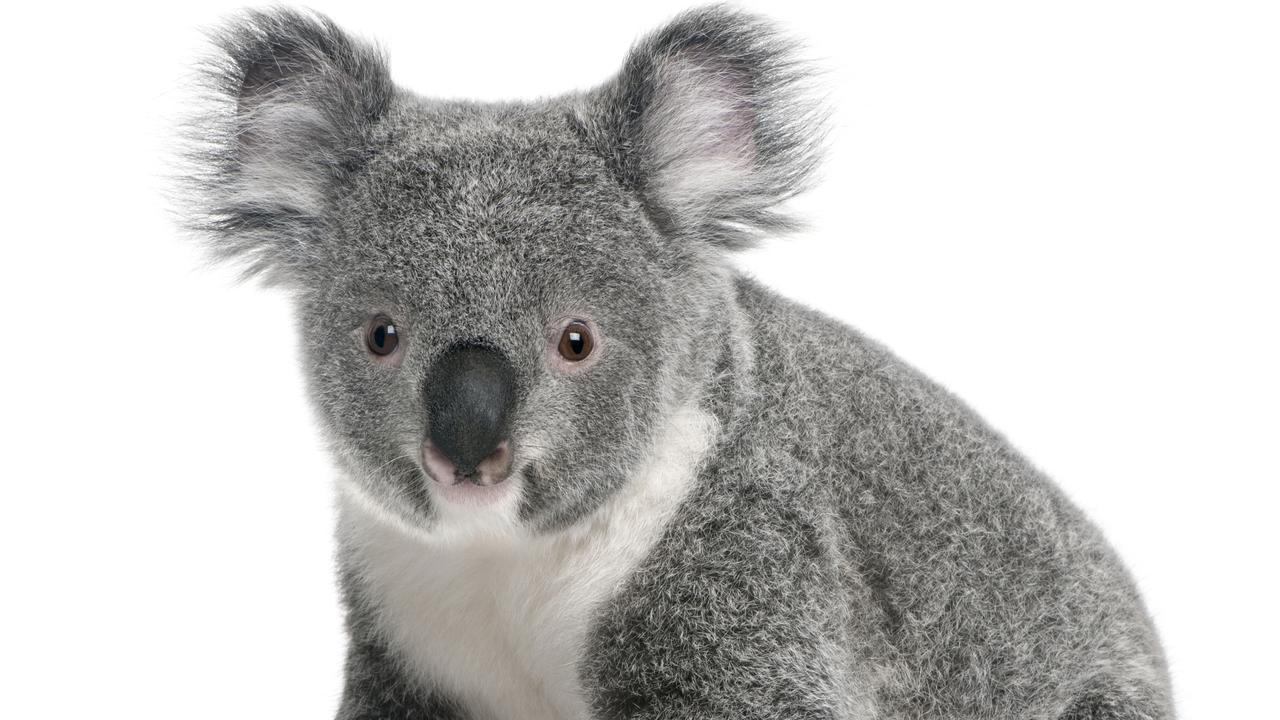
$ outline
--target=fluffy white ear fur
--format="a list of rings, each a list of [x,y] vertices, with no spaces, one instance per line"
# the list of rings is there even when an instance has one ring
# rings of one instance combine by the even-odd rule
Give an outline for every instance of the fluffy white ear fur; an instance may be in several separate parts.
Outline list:
[[[266,100],[241,113],[241,146],[239,171],[236,183],[228,185],[228,201],[239,208],[267,210],[285,208],[306,216],[322,215],[328,187],[332,180],[330,148],[339,140],[331,123],[316,107],[297,100]]]
[[[384,58],[378,49],[346,34],[329,19],[314,13],[279,8],[270,10],[246,10],[210,34],[218,49],[200,67],[209,99],[183,129],[188,167],[182,187],[190,205],[186,214],[191,228],[207,237],[214,257],[236,261],[250,274],[265,274],[269,281],[297,281],[322,251],[320,237],[334,191],[368,156],[367,132],[387,109],[394,91]]]
[[[694,222],[705,220],[705,214],[717,203],[731,202],[734,197],[753,192],[756,179],[757,148],[754,137],[755,121],[753,109],[743,87],[744,78],[706,63],[691,55],[672,57],[662,64],[656,77],[654,99],[642,122],[643,147],[648,148],[648,184],[653,199],[671,212]]]
[[[782,202],[805,188],[818,163],[825,131],[825,109],[808,95],[809,66],[797,59],[797,45],[758,17],[719,5],[687,12],[634,46],[618,77],[594,94],[596,118],[583,124],[593,130],[621,180],[637,193],[661,231],[674,236],[694,238],[732,249],[750,245],[764,232],[792,230],[797,224],[778,209]]]

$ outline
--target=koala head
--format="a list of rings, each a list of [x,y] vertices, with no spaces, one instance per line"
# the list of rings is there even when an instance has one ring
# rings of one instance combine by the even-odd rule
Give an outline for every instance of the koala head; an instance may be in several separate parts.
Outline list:
[[[295,300],[311,395],[348,483],[369,505],[411,527],[427,529],[452,517],[503,505],[522,526],[552,529],[584,516],[623,486],[652,443],[655,430],[683,403],[700,403],[725,367],[733,289],[726,251],[748,245],[761,233],[792,227],[777,205],[803,187],[817,160],[821,118],[801,92],[805,75],[788,42],[755,17],[716,7],[687,13],[635,45],[617,76],[597,89],[534,102],[485,103],[432,99],[393,85],[383,54],[316,15],[285,10],[249,11],[215,34],[219,52],[206,68],[215,94],[210,112],[193,125],[195,225],[208,239],[212,253],[289,290]]]

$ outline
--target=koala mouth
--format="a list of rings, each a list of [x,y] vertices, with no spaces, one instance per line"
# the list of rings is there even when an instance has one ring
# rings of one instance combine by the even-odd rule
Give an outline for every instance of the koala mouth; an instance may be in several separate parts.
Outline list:
[[[509,476],[512,465],[512,454],[510,442],[506,440],[501,441],[493,451],[469,468],[461,468],[452,460],[437,448],[429,438],[422,442],[422,458],[423,466],[433,481],[439,485],[446,487],[467,484],[483,487],[490,487],[500,484]]]

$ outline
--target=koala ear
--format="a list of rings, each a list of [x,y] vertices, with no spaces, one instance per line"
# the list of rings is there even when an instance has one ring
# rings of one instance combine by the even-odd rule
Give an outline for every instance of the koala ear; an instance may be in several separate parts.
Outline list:
[[[796,56],[797,46],[762,19],[718,5],[687,12],[636,44],[619,75],[594,93],[594,118],[585,123],[624,183],[638,194],[658,228],[672,235],[698,237],[731,249],[749,246],[763,232],[791,230],[798,224],[778,210],[779,203],[804,189],[818,163],[825,125],[825,112],[806,95],[805,83],[812,73]]]
[[[191,224],[212,238],[214,255],[243,262],[247,275],[265,273],[270,281],[304,268],[319,251],[322,232],[336,191],[369,154],[368,130],[385,112],[395,91],[381,52],[348,36],[327,17],[285,9],[246,11],[211,34],[218,51],[201,68],[213,96],[208,110],[188,123],[190,173],[187,184],[196,207]]]

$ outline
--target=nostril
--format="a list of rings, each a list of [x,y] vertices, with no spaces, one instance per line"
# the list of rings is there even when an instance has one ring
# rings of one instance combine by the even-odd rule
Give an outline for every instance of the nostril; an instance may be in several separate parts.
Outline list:
[[[497,462],[504,460],[510,454],[509,447],[509,442],[504,440],[483,460],[481,464]]]
[[[478,484],[485,485],[495,484],[505,479],[510,472],[512,455],[509,441],[503,439],[496,448],[477,465],[474,479]]]
[[[428,439],[422,443],[422,461],[424,468],[434,481],[441,484],[449,485],[457,482],[457,469],[454,463]]]

